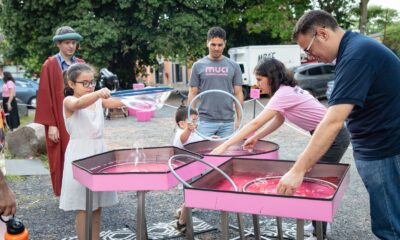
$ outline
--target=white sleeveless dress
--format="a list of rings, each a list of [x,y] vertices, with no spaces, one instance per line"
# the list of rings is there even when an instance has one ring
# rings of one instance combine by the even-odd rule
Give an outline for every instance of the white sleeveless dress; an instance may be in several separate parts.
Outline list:
[[[61,194],[60,199],[60,208],[66,211],[75,210],[86,210],[86,187],[85,187],[73,178],[72,167],[72,161],[84,158],[93,155],[101,153],[106,151],[106,147],[103,138],[104,118],[103,114],[102,101],[100,98],[95,104],[95,111],[91,110],[87,108],[76,111],[68,118],[65,117],[65,112],[63,109],[66,128],[70,136],[70,140],[66,150]],[[114,205],[118,203],[118,200],[116,192],[93,192],[93,211],[100,207],[105,207]]]

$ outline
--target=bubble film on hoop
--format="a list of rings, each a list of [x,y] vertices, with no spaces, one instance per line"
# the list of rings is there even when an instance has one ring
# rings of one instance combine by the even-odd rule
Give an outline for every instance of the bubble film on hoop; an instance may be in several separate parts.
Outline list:
[[[244,112],[239,100],[233,95],[230,93],[220,90],[215,89],[213,90],[207,90],[196,95],[188,105],[187,120],[187,122],[191,122],[190,117],[190,111],[192,108],[193,103],[199,98],[204,95],[210,93],[220,93],[228,96],[232,98],[239,108],[241,113],[240,124],[239,128],[234,131],[231,135],[222,138],[213,138],[200,133],[197,129],[194,130],[199,136],[210,141],[223,141],[228,139],[231,137],[241,128],[243,121]]]
[[[162,108],[169,97],[173,88],[169,87],[148,87],[140,89],[126,90],[118,91],[111,93],[111,97],[118,98],[128,107],[134,109],[138,111],[152,111],[157,110]]]

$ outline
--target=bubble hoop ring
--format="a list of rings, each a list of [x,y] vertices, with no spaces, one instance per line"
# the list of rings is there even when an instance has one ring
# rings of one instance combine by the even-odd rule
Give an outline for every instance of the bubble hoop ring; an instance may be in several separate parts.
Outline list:
[[[338,187],[337,185],[328,181],[320,179],[308,177],[304,177],[303,180],[303,182],[315,183],[316,184],[330,188],[335,190],[336,191]],[[245,192],[250,192],[252,191],[248,191],[248,187],[254,184],[264,181],[272,180],[276,179],[280,179],[284,176],[273,176],[269,177],[257,178],[253,180],[248,182],[242,187],[242,191]]]
[[[241,113],[240,122],[239,128],[234,131],[231,135],[221,138],[213,138],[200,133],[197,129],[193,130],[201,137],[210,141],[224,141],[230,138],[241,128],[243,121],[244,113],[243,108],[240,102],[235,96],[230,93],[220,90],[214,89],[212,90],[207,90],[195,96],[192,100],[188,105],[187,120],[187,122],[191,122],[190,116],[190,112],[192,108],[192,106],[196,99],[206,94],[211,93],[221,93],[226,95],[232,98],[239,107]]]

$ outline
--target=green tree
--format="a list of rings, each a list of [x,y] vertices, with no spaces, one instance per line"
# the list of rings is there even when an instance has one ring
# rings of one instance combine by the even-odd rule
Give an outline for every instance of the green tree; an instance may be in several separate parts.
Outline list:
[[[135,81],[135,75],[141,70],[143,65],[157,65],[157,56],[163,56],[170,59],[190,63],[207,53],[206,42],[206,34],[209,27],[220,26],[226,29],[228,34],[228,47],[255,44],[272,44],[289,43],[291,32],[298,18],[308,9],[312,9],[314,0],[148,0],[83,0],[79,1],[63,0],[32,0],[28,1],[14,0],[1,0],[0,5],[0,27],[3,31],[6,38],[5,58],[24,65],[30,73],[39,72],[41,65],[47,57],[56,53],[57,49],[52,42],[52,38],[57,27],[64,25],[69,25],[79,32],[84,38],[77,53],[88,62],[100,68],[105,67],[117,74],[120,79],[129,84]],[[351,0],[341,0],[339,5],[334,5],[339,11],[335,9],[335,15],[339,16]],[[318,0],[323,8],[331,5],[323,4],[328,1]]]
[[[31,72],[40,70],[40,65],[49,56],[54,54],[57,50],[51,40],[56,28],[62,25],[70,25],[83,35],[84,39],[77,54],[81,56],[88,62],[98,67],[107,67],[126,82],[130,83],[134,81],[135,75],[135,66],[150,65],[157,63],[155,55],[159,54],[173,58],[184,56],[192,58],[204,52],[203,42],[208,27],[216,24],[215,12],[222,8],[224,1],[202,0],[182,0],[178,1],[168,0],[139,0],[135,1],[121,0],[74,1],[38,0],[25,1],[11,0],[5,0],[1,6],[0,13],[0,23],[8,42],[9,46],[6,57],[16,62],[26,65]]]
[[[384,40],[384,44],[391,49],[398,55],[396,56],[400,56],[400,22],[396,23],[395,23],[387,27],[386,32],[386,36]]]
[[[291,32],[297,20],[304,12],[306,10],[311,8],[310,1],[308,0],[255,0],[237,0],[235,1],[227,1],[227,2],[224,8],[225,10],[221,16],[221,25],[224,25],[230,35],[230,41],[236,46],[263,44],[265,45],[270,44],[291,43]]]
[[[356,4],[360,1],[358,0],[317,0],[318,6],[322,9],[332,14],[337,20],[340,26],[346,29],[351,25],[351,20],[349,15],[348,12],[350,12],[355,6],[360,7]]]
[[[371,5],[368,9],[367,21],[366,28],[366,34],[370,34],[380,32],[384,32],[384,29],[388,26],[394,23],[399,21],[400,16],[398,11],[394,9],[387,8],[383,8],[379,6]]]

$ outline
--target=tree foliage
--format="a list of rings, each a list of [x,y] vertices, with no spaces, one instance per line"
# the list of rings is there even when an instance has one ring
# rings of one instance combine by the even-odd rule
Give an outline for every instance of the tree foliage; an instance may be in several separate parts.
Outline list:
[[[228,38],[227,48],[246,45],[290,43],[291,31],[297,20],[306,10],[312,8],[314,0],[156,0],[83,0],[79,1],[65,0],[32,0],[28,1],[14,0],[4,0],[0,4],[0,27],[6,37],[6,43],[2,45],[7,47],[5,57],[25,66],[30,73],[40,71],[40,67],[46,58],[56,53],[57,49],[52,42],[52,38],[56,29],[60,26],[67,25],[72,27],[84,37],[77,54],[98,68],[106,67],[116,74],[125,82],[130,83],[134,82],[136,73],[145,65],[156,65],[158,56],[189,63],[206,54],[206,38],[207,30],[213,26],[220,26],[227,30]],[[345,20],[341,11],[346,11],[346,6],[353,0],[317,0],[322,8],[330,12],[334,12],[340,23]]]
[[[177,1],[169,0],[138,0],[134,1],[122,0],[95,0],[71,1],[39,0],[23,1],[9,0],[2,3],[0,19],[9,47],[6,57],[23,64],[32,70],[39,71],[41,63],[49,56],[54,54],[57,50],[51,40],[57,27],[68,24],[85,37],[77,54],[81,56],[88,62],[98,67],[107,67],[114,71],[120,76],[124,76],[126,82],[132,82],[135,76],[134,72],[135,66],[156,64],[156,54],[173,57],[186,56],[193,58],[204,52],[204,45],[199,45],[199,39],[203,41],[208,27],[216,24],[217,17],[212,14],[222,8],[224,1],[184,0]]]
[[[353,8],[358,5],[356,4],[360,1],[358,0],[317,0],[318,6],[322,9],[332,14],[337,20],[340,26],[346,29],[351,25],[351,21],[348,14],[351,10]]]

